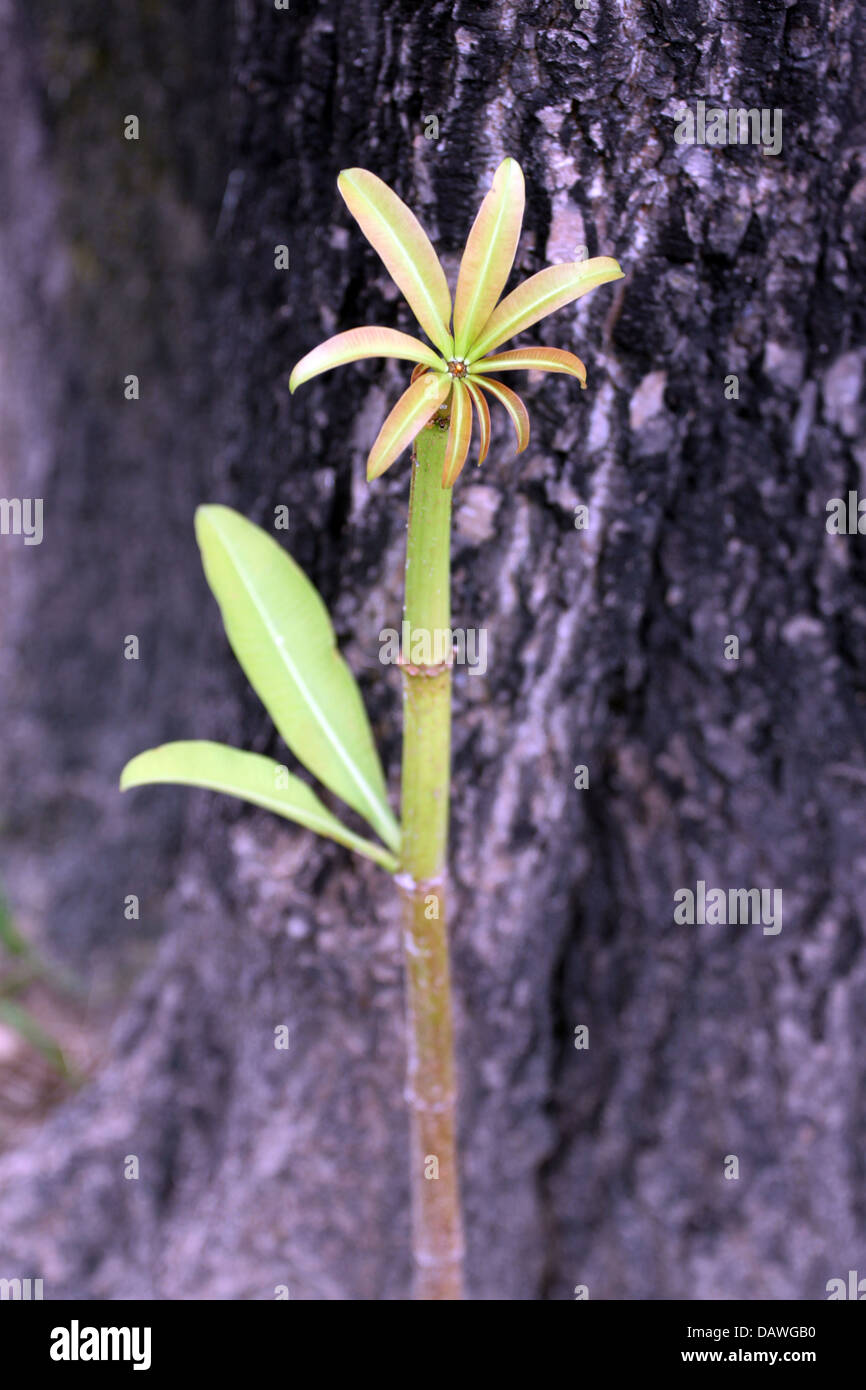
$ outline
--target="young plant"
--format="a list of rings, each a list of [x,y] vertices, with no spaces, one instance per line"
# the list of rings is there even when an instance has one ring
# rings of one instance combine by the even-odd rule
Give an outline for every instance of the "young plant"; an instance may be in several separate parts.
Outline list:
[[[326,808],[310,787],[269,758],[207,742],[172,743],[139,755],[122,771],[121,790],[158,781],[210,788],[253,802],[368,856],[392,874],[402,900],[408,1016],[408,1085],[415,1297],[447,1301],[463,1298],[463,1242],[457,1174],[456,1101],[445,889],[449,813],[451,697],[450,560],[451,489],[468,455],[474,411],[479,429],[479,464],[489,451],[490,419],[485,393],[503,405],[515,428],[518,454],[529,444],[529,418],[520,397],[488,374],[529,368],[571,374],[585,387],[586,369],[574,353],[549,347],[523,348],[491,355],[501,344],[556,310],[623,274],[615,259],[603,257],[546,268],[499,301],[514,262],[524,209],[524,177],[516,160],[506,159],[498,168],[470,233],[462,259],[453,307],[445,275],[429,240],[412,212],[379,178],[362,168],[342,172],[337,183],[343,198],[434,346],[387,327],[361,327],[338,334],[306,355],[291,373],[290,390],[334,367],[369,357],[392,357],[416,363],[410,383],[383,424],[367,459],[367,479],[376,479],[413,443],[403,623],[439,661],[402,661],[404,729],[400,826],[389,809],[385,781],[357,685],[338,651],[327,611],[313,586],[273,538],[225,506],[200,506],[195,517],[206,577],[220,607],[230,645],[288,747],[309,772],[367,821],[380,841],[356,834]]]

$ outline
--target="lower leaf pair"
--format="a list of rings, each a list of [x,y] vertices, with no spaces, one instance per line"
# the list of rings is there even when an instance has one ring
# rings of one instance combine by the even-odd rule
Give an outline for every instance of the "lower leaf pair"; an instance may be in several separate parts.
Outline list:
[[[273,759],[208,741],[176,741],[140,754],[125,766],[119,783],[122,791],[141,785],[175,783],[220,791],[262,807],[339,842],[395,873],[401,832],[388,803],[384,776],[359,689],[337,647],[333,627],[321,597],[300,568],[270,535],[228,507],[213,505],[198,508],[194,524],[207,580],[217,600],[232,651],[291,751],[316,778],[368,821],[384,845],[354,833],[333,815],[310,787]]]

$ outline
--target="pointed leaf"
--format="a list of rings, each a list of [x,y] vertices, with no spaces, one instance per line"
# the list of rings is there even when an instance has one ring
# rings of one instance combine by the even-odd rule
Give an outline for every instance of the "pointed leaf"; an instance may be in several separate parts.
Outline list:
[[[484,326],[478,339],[472,344],[466,358],[473,363],[503,342],[565,305],[574,301],[604,283],[621,278],[624,274],[615,259],[608,257],[597,257],[581,262],[552,266],[531,277],[503,299]]]
[[[151,784],[177,784],[218,791],[256,805],[332,839],[362,854],[394,873],[398,865],[397,859],[381,846],[353,833],[328,810],[309,786],[270,758],[213,742],[192,740],[169,743],[139,754],[126,765],[120,779],[120,791]]]
[[[508,158],[499,165],[491,188],[484,199],[469,236],[461,262],[455,299],[454,316],[455,353],[459,357],[464,355],[492,313],[511,271],[522,225],[525,195],[522,170],[516,160]]]
[[[342,171],[338,180],[339,191],[362,231],[381,258],[393,280],[397,284],[427,335],[447,358],[453,355],[453,343],[448,327],[451,316],[451,298],[444,272],[430,241],[414,214],[382,180],[365,169],[355,168]]]
[[[370,481],[384,473],[427,423],[446,398],[451,387],[452,378],[449,373],[426,373],[409,386],[387,417],[368,456],[367,477]]]
[[[586,368],[577,356],[565,350],[543,347],[518,349],[484,358],[472,364],[472,374],[479,374],[512,370],[539,370],[549,372],[558,372],[571,374],[579,379],[583,388],[586,383]]]
[[[195,522],[206,578],[219,604],[228,639],[239,662],[289,748],[311,772],[369,822],[395,852],[399,846],[399,829],[388,804],[383,774],[359,690],[349,668],[336,648],[335,636],[325,605],[301,569],[271,536],[228,507],[215,505],[198,507]]]
[[[479,426],[479,456],[477,461],[478,467],[483,463],[488,453],[490,437],[490,415],[486,400],[476,384],[467,378],[464,383],[474,404],[477,413]]]
[[[369,326],[354,329],[338,334],[319,345],[298,362],[292,372],[289,383],[290,392],[316,375],[353,361],[373,357],[388,357],[413,361],[441,369],[442,361],[432,349],[411,336],[385,327]]]
[[[478,377],[478,384],[502,404],[511,418],[517,435],[518,453],[523,452],[528,445],[530,434],[530,423],[528,413],[524,404],[519,396],[501,383],[485,377]]]
[[[468,453],[471,438],[472,416],[471,398],[465,388],[462,380],[455,380],[451,403],[451,415],[447,442],[443,465],[442,486],[447,489],[452,486],[463,467]]]

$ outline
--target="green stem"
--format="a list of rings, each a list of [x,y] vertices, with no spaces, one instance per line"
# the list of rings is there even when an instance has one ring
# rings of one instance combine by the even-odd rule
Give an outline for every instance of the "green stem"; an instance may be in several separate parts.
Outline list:
[[[402,850],[398,882],[403,903],[408,1025],[407,1099],[410,1109],[410,1170],[416,1298],[427,1300],[461,1300],[463,1249],[457,1168],[456,1093],[445,893],[450,777],[451,667],[450,606],[450,543],[451,489],[442,489],[441,480],[447,431],[436,422],[420,432],[413,455],[403,628],[404,736],[402,780]]]

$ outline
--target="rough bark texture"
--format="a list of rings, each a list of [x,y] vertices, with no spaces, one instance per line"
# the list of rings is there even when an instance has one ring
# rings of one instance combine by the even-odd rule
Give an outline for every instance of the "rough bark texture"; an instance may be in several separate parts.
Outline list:
[[[373,3],[60,5],[0,2],[0,332],[3,495],[45,497],[43,546],[1,537],[3,876],[18,916],[89,980],[134,976],[98,1074],[27,1144],[0,1159],[0,1274],[43,1274],[47,1296],[269,1298],[280,1283],[304,1299],[400,1299],[409,1285],[404,1054],[397,905],[388,878],[339,849],[207,795],[158,789],[118,799],[116,778],[125,757],[164,738],[197,734],[276,752],[274,732],[232,661],[198,566],[191,525],[196,501],[223,500],[265,524],[287,503],[290,549],[319,585],[364,690],[394,788],[399,762],[399,684],[377,660],[379,629],[399,621],[408,463],[367,487],[364,455],[406,369],[362,363],[287,395],[289,366],[328,333],[369,321],[412,327],[335,192],[340,167],[375,169],[418,211],[452,275],[478,201],[502,155],[521,159],[529,193],[519,275],[588,250],[617,255],[630,277],[534,330],[528,339],[576,349],[589,366],[589,391],[552,376],[526,387],[534,439],[518,461],[502,424],[481,474],[468,469],[456,487],[454,626],[489,630],[489,671],[456,676],[452,872],[463,1166],[471,1296],[481,1299],[645,1298],[823,1298],[826,1279],[866,1265],[864,694],[866,597],[863,537],[827,534],[824,504],[862,481],[865,19],[853,0],[569,4]],[[675,110],[709,104],[783,109],[783,153],[675,144]],[[711,886],[782,888],[784,927],[673,925],[674,892],[702,878]],[[123,920],[125,894],[141,894],[142,922]],[[141,401],[123,400],[126,373],[141,374]],[[128,112],[141,119],[140,141],[122,139]],[[123,660],[123,636],[135,633],[142,659]],[[275,245],[290,247],[290,271],[274,270]],[[141,1179],[123,1180],[127,1154],[140,1157]],[[724,1179],[725,1155],[739,1157],[739,1180]],[[290,1025],[290,1050],[273,1047],[280,1023]],[[726,635],[739,637],[739,661],[724,659]],[[576,764],[589,767],[589,789],[574,789]]]

